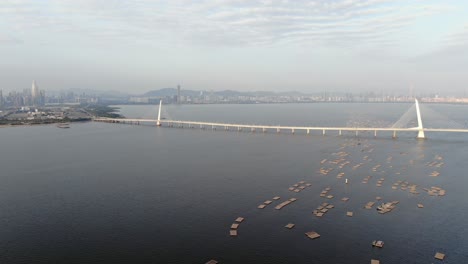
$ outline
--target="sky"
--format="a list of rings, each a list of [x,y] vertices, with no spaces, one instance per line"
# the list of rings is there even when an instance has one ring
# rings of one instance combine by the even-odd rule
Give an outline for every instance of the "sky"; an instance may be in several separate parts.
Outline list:
[[[81,89],[110,90],[136,94],[151,90],[181,85],[182,89],[209,90],[331,92],[420,93],[452,94],[465,95],[468,91],[468,1],[397,0],[393,1],[383,0],[229,0],[193,1],[171,0],[164,1],[150,0],[0,0],[0,89],[5,91],[29,89],[34,79],[43,90]]]

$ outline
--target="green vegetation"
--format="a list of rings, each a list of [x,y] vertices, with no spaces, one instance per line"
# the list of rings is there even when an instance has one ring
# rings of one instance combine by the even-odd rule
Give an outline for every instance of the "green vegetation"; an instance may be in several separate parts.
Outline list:
[[[101,117],[116,118],[122,118],[123,116],[119,114],[115,113],[115,112],[119,111],[117,107],[111,107],[107,105],[88,105],[84,107],[85,112],[86,111],[93,116]]]

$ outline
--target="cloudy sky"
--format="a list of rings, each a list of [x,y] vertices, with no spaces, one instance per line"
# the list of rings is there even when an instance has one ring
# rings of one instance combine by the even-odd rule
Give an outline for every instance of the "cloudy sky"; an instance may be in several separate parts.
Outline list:
[[[30,88],[32,80],[36,80],[42,89],[53,90],[80,88],[103,90],[118,90],[133,93],[174,86],[179,83],[186,89],[222,90],[226,89],[317,92],[326,91],[359,92],[363,91],[407,93],[412,85],[415,92],[454,93],[468,93],[468,1],[396,0],[279,0],[275,1],[235,0],[188,1],[176,0],[158,1],[154,0],[0,0],[0,89],[6,91]]]

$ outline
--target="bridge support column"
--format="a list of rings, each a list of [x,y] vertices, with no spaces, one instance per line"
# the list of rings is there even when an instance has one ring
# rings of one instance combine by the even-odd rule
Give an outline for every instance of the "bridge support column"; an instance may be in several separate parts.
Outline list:
[[[311,134],[310,133],[310,129],[307,129],[307,135]]]
[[[255,128],[253,127],[251,127],[251,132],[255,132]]]
[[[323,135],[327,134],[326,133],[325,129],[323,129],[322,134]]]
[[[395,129],[393,132],[393,134],[392,138],[394,138],[394,140],[397,136],[397,133]]]
[[[295,134],[295,131],[293,127],[291,130],[292,134]]]
[[[342,134],[342,130],[339,130],[339,134],[341,137]]]
[[[280,133],[280,128],[277,128],[277,133]]]
[[[355,133],[356,136],[358,136],[358,132],[360,131],[356,130]]]
[[[264,133],[266,133],[266,128],[264,126],[262,129],[263,134]]]
[[[374,137],[377,137],[377,130],[375,130],[374,133]]]

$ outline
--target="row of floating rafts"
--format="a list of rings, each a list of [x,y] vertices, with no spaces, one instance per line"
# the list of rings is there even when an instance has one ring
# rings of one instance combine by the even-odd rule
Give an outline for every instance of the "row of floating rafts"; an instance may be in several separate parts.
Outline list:
[[[441,174],[439,172],[435,171],[433,171],[430,175],[430,176],[435,177],[439,176]]]
[[[327,175],[329,172],[333,170],[333,168],[330,168],[326,169],[322,167],[318,172],[323,175]]]
[[[244,219],[243,217],[238,217],[231,226],[230,231],[230,236],[237,236],[237,230],[240,224],[241,223],[245,220]]]
[[[260,209],[264,209],[267,206],[273,202],[274,201],[268,200],[265,201],[256,208]],[[278,196],[276,196],[271,199],[273,200],[278,200],[281,198]]]
[[[346,165],[350,163],[350,161],[346,161],[342,163],[338,166],[341,170],[345,165]]]
[[[389,156],[386,161],[388,162],[386,163],[391,163],[391,162],[393,158],[392,156]]]
[[[318,217],[321,217],[329,211],[329,210],[334,208],[334,206],[333,204],[329,204],[325,202],[318,206],[316,210],[313,211],[313,214]]]
[[[371,201],[367,203],[364,207],[364,208],[368,209],[372,209],[372,208],[375,204],[375,202]]]
[[[337,176],[338,179],[340,179],[346,174],[344,172],[340,172]]]
[[[297,193],[298,193],[306,188],[311,186],[312,184],[304,182],[306,181],[301,181],[297,183],[288,188],[289,191],[293,191]]]
[[[367,184],[370,179],[372,176],[368,176],[364,178],[362,182],[363,184]]]
[[[328,193],[331,189],[332,188],[328,187],[326,188],[320,193],[320,197],[325,197],[329,199],[331,199],[335,196],[331,195],[327,195]]]
[[[380,178],[377,182],[376,186],[379,187],[381,187],[385,179],[384,178]]]
[[[439,187],[434,187],[434,186],[429,189],[427,188],[423,188],[423,190],[427,192],[430,196],[445,196],[446,192],[445,190]]]
[[[382,167],[380,166],[382,165],[378,164],[371,169],[373,170],[371,171],[376,172],[379,167]]]
[[[328,160],[326,159],[324,159],[319,163],[323,164]]]
[[[436,167],[440,168],[444,163],[445,162],[434,161],[426,164],[430,167]]]
[[[377,207],[377,209],[380,214],[384,214],[392,211],[396,206],[399,202],[400,201],[391,201],[393,202],[383,203]]]
[[[364,163],[359,163],[352,167],[353,170],[355,170],[362,166],[363,164]]]
[[[276,210],[280,210],[284,207],[298,200],[296,199],[298,198],[291,198],[279,204],[275,207]]]

